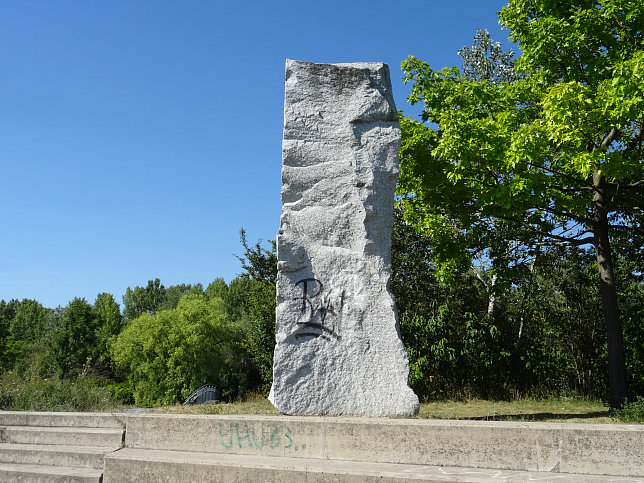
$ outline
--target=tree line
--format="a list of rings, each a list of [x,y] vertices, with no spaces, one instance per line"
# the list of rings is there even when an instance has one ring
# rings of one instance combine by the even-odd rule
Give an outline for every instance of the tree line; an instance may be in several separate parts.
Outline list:
[[[148,406],[181,403],[191,392],[206,383],[218,384],[226,400],[236,400],[251,393],[267,395],[272,379],[272,360],[274,347],[276,256],[274,242],[249,246],[242,232],[244,256],[240,257],[243,273],[228,284],[219,277],[207,286],[183,284],[166,287],[156,278],[145,285],[126,289],[122,310],[111,294],[99,294],[93,304],[77,297],[64,308],[48,309],[31,299],[0,301],[0,405],[12,408],[11,384],[52,379],[74,383],[89,381],[105,390],[113,402]],[[543,250],[512,285],[492,284],[493,272],[484,266],[474,267],[444,281],[433,260],[433,240],[405,221],[401,205],[396,209],[393,235],[391,288],[396,298],[403,341],[407,349],[410,365],[409,383],[422,400],[477,398],[508,399],[523,397],[581,397],[606,400],[608,392],[608,355],[596,270],[596,259],[588,249],[555,247]],[[644,283],[632,260],[618,259],[618,289],[626,346],[626,371],[633,397],[644,394]]]
[[[591,250],[574,247],[551,247],[540,251],[520,275],[513,277],[511,285],[503,283],[487,265],[471,266],[445,281],[439,281],[443,275],[433,263],[434,242],[431,237],[417,232],[414,226],[404,222],[402,211],[399,207],[393,241],[393,271],[392,286],[400,315],[401,333],[410,359],[410,383],[422,400],[463,398],[510,399],[525,397],[580,397],[608,401],[608,346],[597,277],[597,262]],[[634,260],[616,259],[617,286],[625,344],[625,371],[630,390],[629,401],[644,393],[644,281]]]
[[[219,277],[205,288],[200,284],[182,284],[165,287],[159,279],[149,280],[147,285],[127,289],[123,299],[123,311],[111,294],[101,293],[92,304],[82,298],[75,298],[66,307],[46,308],[36,301],[28,299],[0,301],[0,407],[21,407],[17,400],[21,386],[55,380],[65,384],[84,383],[104,391],[116,403],[150,406],[183,402],[191,392],[207,382],[221,386],[225,400],[235,400],[249,393],[267,393],[272,377],[272,355],[274,336],[275,282],[277,262],[274,243],[249,245],[242,229],[241,238],[244,254],[240,259],[243,272],[228,284]]]

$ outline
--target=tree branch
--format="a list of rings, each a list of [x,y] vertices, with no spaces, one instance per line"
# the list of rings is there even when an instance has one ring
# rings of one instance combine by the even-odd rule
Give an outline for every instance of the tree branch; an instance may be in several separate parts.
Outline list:
[[[627,152],[632,150],[641,142],[643,133],[643,127],[641,124],[639,129],[629,143],[624,150],[624,152]]]
[[[554,189],[563,193],[575,193],[583,191],[587,191],[591,192],[595,189],[591,186],[583,186],[576,188],[565,188],[561,186],[553,185],[549,186],[549,187]]]
[[[606,148],[615,140],[619,133],[618,129],[614,127],[611,127],[611,129],[608,134],[604,137],[600,145],[598,146],[593,147],[593,151],[594,151],[598,148]]]
[[[642,231],[633,226],[617,225],[609,224],[609,229],[621,230],[628,231],[634,230],[637,231]]]
[[[577,184],[585,185],[592,189],[593,187],[586,184],[586,182],[578,179],[566,174],[548,167],[543,166],[528,162],[526,162],[526,165],[539,169],[541,169],[552,174],[555,174],[571,181]]]
[[[563,247],[570,246],[579,246],[589,244],[595,244],[597,238],[593,237],[587,237],[579,240],[565,241],[551,240],[539,242],[535,242],[535,246],[559,246]]]
[[[570,218],[583,224],[590,225],[594,224],[592,219],[557,210],[547,207],[537,206],[536,209],[545,211],[554,215],[563,217]]]
[[[644,186],[644,179],[643,179],[636,182],[625,185],[622,185],[622,188],[637,188],[641,186]]]
[[[582,239],[578,239],[574,237],[569,237],[563,236],[537,229],[532,225],[522,220],[509,217],[499,216],[498,218],[523,226],[535,234],[552,239],[553,240],[571,246],[578,246],[590,243],[594,244],[596,240],[596,236],[587,237]],[[579,234],[579,235],[590,232],[586,231]],[[539,244],[547,244],[547,242],[540,242]]]

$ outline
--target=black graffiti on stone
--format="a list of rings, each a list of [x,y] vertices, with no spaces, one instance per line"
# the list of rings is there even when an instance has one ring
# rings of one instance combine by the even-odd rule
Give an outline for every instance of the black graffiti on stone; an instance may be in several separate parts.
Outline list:
[[[295,286],[301,289],[301,296],[294,298],[298,303],[300,314],[297,323],[300,327],[293,334],[296,338],[313,337],[319,337],[326,340],[337,340],[341,339],[340,330],[341,314],[344,298],[344,291],[335,289],[325,290],[322,282],[314,278],[305,278],[296,282]]]

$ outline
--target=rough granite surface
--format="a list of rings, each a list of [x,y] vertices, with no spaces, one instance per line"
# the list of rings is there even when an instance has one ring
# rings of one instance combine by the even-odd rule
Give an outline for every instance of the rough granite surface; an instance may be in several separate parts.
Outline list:
[[[400,129],[387,65],[381,63],[319,64],[288,60],[286,64],[282,181],[282,216],[277,240],[278,258],[276,344],[274,356],[274,379],[269,398],[280,413],[294,415],[412,416],[418,412],[418,398],[408,386],[408,361],[400,336],[394,299],[389,290],[391,271],[390,255],[394,192],[398,174],[398,152],[400,144]]]

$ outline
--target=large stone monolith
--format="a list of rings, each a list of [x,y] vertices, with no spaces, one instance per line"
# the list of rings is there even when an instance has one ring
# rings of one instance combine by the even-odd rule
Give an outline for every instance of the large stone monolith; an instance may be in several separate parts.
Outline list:
[[[408,386],[408,360],[400,337],[394,300],[389,290],[391,273],[390,258],[394,192],[398,174],[398,152],[400,144],[400,128],[392,94],[388,67],[383,63],[319,64],[288,60],[286,64],[282,181],[282,214],[278,237],[277,322],[277,342],[274,355],[274,378],[270,399],[281,413],[293,415],[352,415],[375,416],[414,415],[418,409],[418,398]]]

